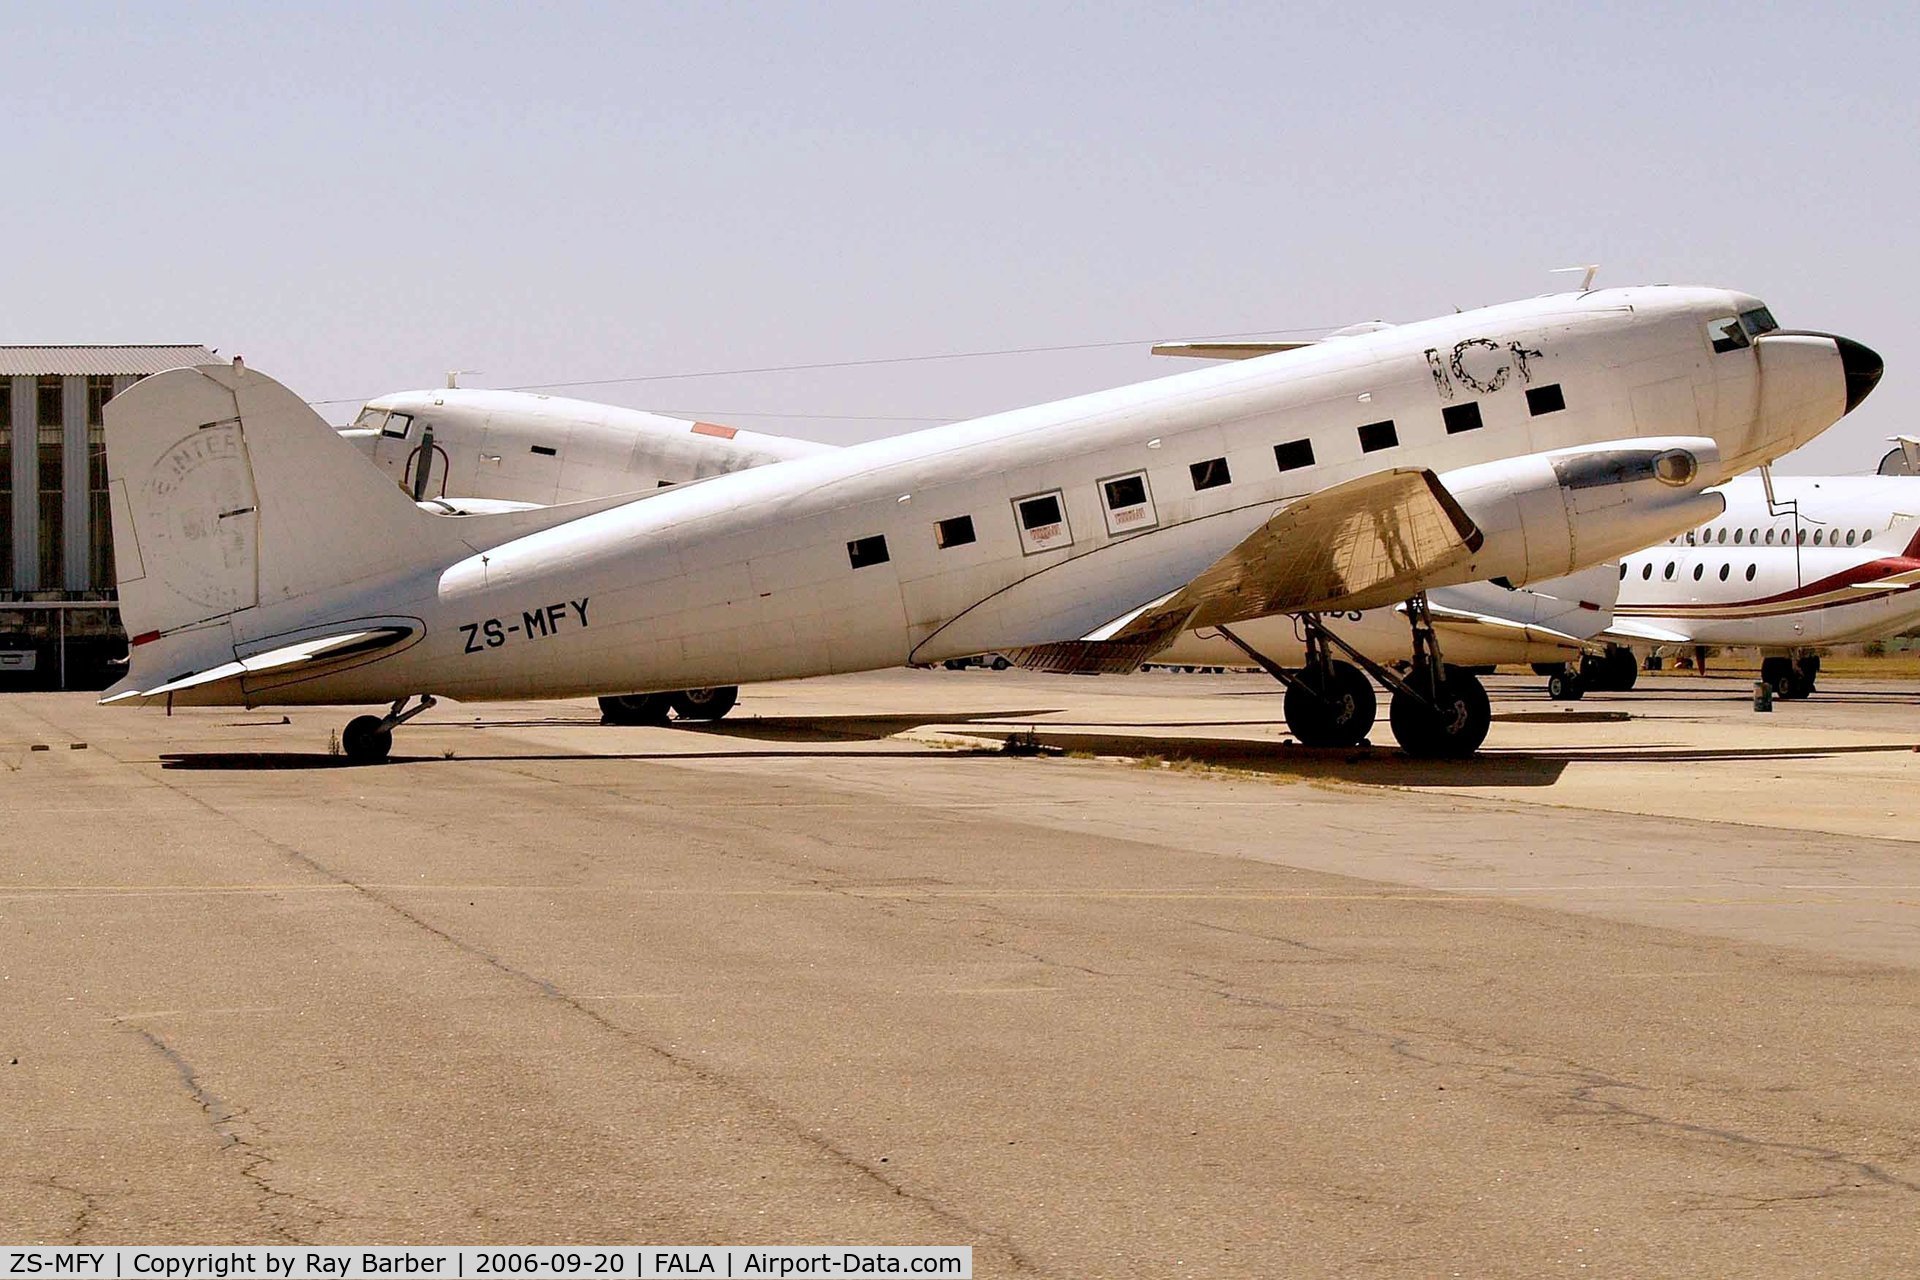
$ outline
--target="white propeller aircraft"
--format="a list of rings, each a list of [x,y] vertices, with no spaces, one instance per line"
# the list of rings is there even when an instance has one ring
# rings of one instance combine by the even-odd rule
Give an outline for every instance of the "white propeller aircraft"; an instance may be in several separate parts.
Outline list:
[[[1433,587],[1500,577],[1517,584],[1570,572],[1710,519],[1723,503],[1700,488],[1770,460],[1831,426],[1873,387],[1880,359],[1844,337],[1780,331],[1759,299],[1719,289],[1636,288],[1561,295],[1486,308],[665,488],[534,509],[451,516],[422,511],[282,385],[236,366],[202,366],[149,377],[110,402],[106,430],[122,616],[133,639],[129,674],[102,700],[193,705],[392,704],[347,726],[342,745],[356,761],[385,758],[394,728],[444,696],[478,700],[681,689],[898,666],[996,650],[1039,670],[1125,671],[1190,629],[1295,613],[1315,640],[1302,685],[1330,719],[1343,701],[1326,613],[1407,601],[1411,671],[1372,670],[1391,690],[1395,737],[1415,755],[1468,755],[1484,740],[1490,716],[1478,679],[1442,661],[1424,592]]]
[[[1620,562],[1618,600],[1602,637],[1617,642],[1670,647],[1744,647],[1761,649],[1763,677],[1781,698],[1803,698],[1813,691],[1821,649],[1896,636],[1920,623],[1920,477],[1772,477],[1744,476],[1723,487],[1728,507],[1719,517]],[[1558,675],[1555,696],[1577,697],[1588,688],[1612,688],[1612,682]]]

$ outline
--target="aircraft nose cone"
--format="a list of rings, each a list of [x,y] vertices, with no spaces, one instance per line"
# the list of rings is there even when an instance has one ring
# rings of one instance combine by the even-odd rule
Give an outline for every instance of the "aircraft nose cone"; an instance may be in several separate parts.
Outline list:
[[[1846,412],[1852,412],[1876,386],[1884,371],[1884,362],[1876,352],[1862,344],[1843,337],[1834,336],[1834,340],[1841,356],[1846,388]]]

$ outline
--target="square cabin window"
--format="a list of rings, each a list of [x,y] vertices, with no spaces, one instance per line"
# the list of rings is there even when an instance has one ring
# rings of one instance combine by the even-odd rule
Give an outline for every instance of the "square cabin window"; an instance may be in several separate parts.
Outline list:
[[[1231,483],[1230,469],[1226,458],[1220,457],[1190,464],[1190,472],[1193,488],[1197,491],[1224,486]]]
[[[1157,517],[1144,471],[1103,480],[1099,486],[1108,534],[1116,536],[1157,525]]]
[[[1557,383],[1528,389],[1526,395],[1530,416],[1540,416],[1564,410],[1565,402],[1561,386]]]
[[[1443,407],[1443,420],[1447,434],[1456,434],[1479,429],[1484,425],[1477,402],[1470,402],[1463,404]]]
[[[1393,420],[1384,420],[1363,425],[1358,428],[1358,437],[1363,452],[1369,453],[1398,446],[1397,432]]]
[[[1064,504],[1061,492],[1056,490],[1015,500],[1014,505],[1023,551],[1032,554],[1071,545],[1072,535],[1064,513]]]
[[[962,515],[938,521],[935,527],[936,546],[943,550],[976,542],[976,535],[970,515]]]
[[[1312,466],[1314,462],[1314,453],[1311,439],[1301,439],[1275,445],[1274,450],[1277,467],[1281,472]]]
[[[391,438],[405,438],[410,430],[413,420],[411,416],[403,413],[392,413],[387,418],[382,428],[382,435]]]
[[[888,562],[890,557],[886,541],[884,535],[876,535],[847,542],[847,547],[852,568],[858,569]]]

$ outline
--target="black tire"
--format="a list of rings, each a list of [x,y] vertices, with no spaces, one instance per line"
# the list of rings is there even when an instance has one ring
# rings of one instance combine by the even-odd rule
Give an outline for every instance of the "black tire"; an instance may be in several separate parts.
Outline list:
[[[1609,649],[1605,663],[1608,674],[1607,688],[1611,691],[1620,692],[1630,691],[1636,684],[1639,672],[1639,665],[1631,649],[1627,648]]]
[[[723,686],[699,689],[678,691],[667,695],[674,715],[680,720],[702,722],[720,720],[737,704],[738,686]]]
[[[351,720],[341,735],[341,748],[347,759],[355,764],[371,764],[383,762],[389,757],[392,745],[391,729],[383,728],[381,717],[366,715]]]
[[[1377,720],[1377,700],[1371,683],[1363,673],[1347,662],[1331,662],[1326,688],[1320,687],[1314,674],[1303,670],[1287,686],[1283,707],[1288,728],[1302,745],[1316,747],[1352,747],[1365,739]]]
[[[1820,659],[1816,654],[1799,658],[1794,665],[1797,678],[1796,683],[1802,691],[1801,696],[1808,696],[1817,691],[1817,677],[1820,667]]]
[[[1397,691],[1390,704],[1390,723],[1396,739],[1407,754],[1421,758],[1462,758],[1472,755],[1483,744],[1490,725],[1490,704],[1480,679],[1449,665],[1443,669],[1432,703]]]
[[[1776,700],[1793,700],[1805,696],[1805,691],[1798,677],[1793,663],[1790,659],[1782,657],[1763,658],[1761,666],[1761,679],[1771,686]]]
[[[662,693],[600,697],[598,701],[603,713],[603,723],[617,725],[660,725],[666,723],[671,708],[670,695]]]
[[[1586,684],[1583,676],[1564,670],[1550,676],[1547,687],[1550,698],[1557,701],[1576,701],[1582,698],[1586,690]]]
[[[1012,664],[1004,655],[996,654],[992,656],[989,664],[992,670],[997,671],[1003,671],[1010,668]]]

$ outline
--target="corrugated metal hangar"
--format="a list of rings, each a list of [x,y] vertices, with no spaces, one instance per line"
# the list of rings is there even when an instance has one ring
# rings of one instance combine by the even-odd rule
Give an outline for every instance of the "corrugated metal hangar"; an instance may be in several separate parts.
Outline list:
[[[102,413],[107,399],[142,377],[171,368],[214,360],[212,351],[194,344],[109,346],[0,346],[0,688],[98,687],[110,679],[112,661],[124,655],[124,639],[113,604],[115,590]]]

